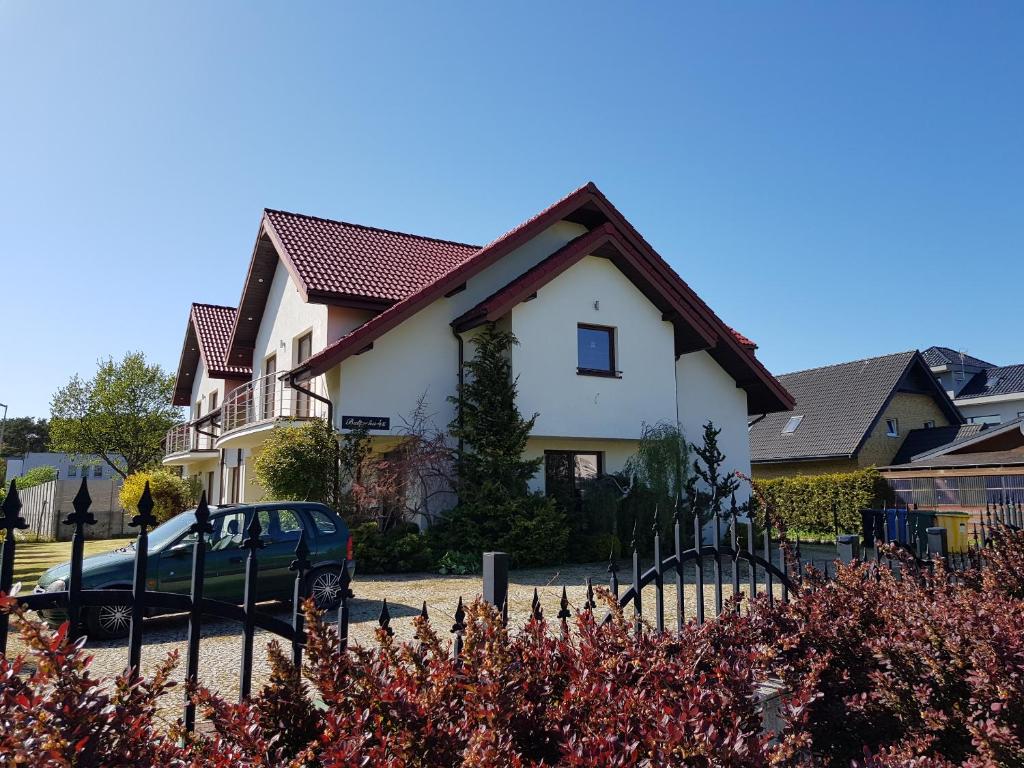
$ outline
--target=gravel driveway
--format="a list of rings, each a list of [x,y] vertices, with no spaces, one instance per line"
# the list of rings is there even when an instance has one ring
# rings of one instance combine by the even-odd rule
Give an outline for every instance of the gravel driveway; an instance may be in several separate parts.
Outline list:
[[[412,640],[412,620],[426,600],[430,617],[444,638],[454,619],[454,612],[460,596],[468,603],[481,593],[481,576],[440,576],[435,574],[359,575],[353,584],[352,619],[350,636],[353,643],[372,644],[382,601],[386,596],[397,640]],[[595,586],[608,584],[606,563],[518,570],[510,573],[509,602],[510,625],[519,626],[529,618],[534,589],[539,593],[546,617],[553,620],[558,610],[563,584],[566,588],[571,609],[579,609],[586,598],[586,578],[591,577]],[[204,623],[199,675],[202,683],[232,699],[237,696],[241,641],[240,628],[235,622],[210,618]],[[181,681],[183,674],[187,621],[184,616],[163,616],[145,620],[143,668],[148,674],[175,648],[182,656],[175,677]],[[88,642],[86,646],[93,655],[92,673],[100,678],[122,672],[127,660],[127,640]],[[257,631],[252,682],[255,690],[267,679],[268,668],[265,650],[273,635]],[[705,604],[708,617],[714,613],[713,571],[710,563],[705,569]],[[675,586],[670,584],[665,591],[666,627],[675,626]],[[694,615],[696,592],[692,582],[684,587],[685,612],[688,618]],[[290,607],[272,602],[262,607],[283,620],[290,621]],[[644,591],[644,617],[653,621],[654,593],[652,587]],[[628,564],[623,560],[619,574],[623,590],[628,588],[631,577]],[[725,594],[731,594],[731,564],[724,563]],[[23,649],[20,639],[12,633],[9,651],[11,656]],[[741,566],[741,590],[745,588],[746,572]],[[822,560],[829,555],[828,549],[813,556]]]

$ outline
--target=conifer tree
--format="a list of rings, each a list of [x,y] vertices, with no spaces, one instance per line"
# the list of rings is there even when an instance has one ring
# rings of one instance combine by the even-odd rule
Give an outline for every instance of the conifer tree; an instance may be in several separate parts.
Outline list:
[[[728,501],[729,497],[738,489],[740,484],[733,474],[721,475],[721,468],[727,456],[719,449],[718,440],[721,430],[714,427],[710,420],[703,426],[703,440],[701,445],[691,443],[691,448],[698,458],[693,461],[694,474],[703,482],[704,487],[696,490],[698,508],[717,514]]]
[[[475,350],[474,356],[464,364],[466,377],[458,396],[449,398],[458,411],[448,431],[461,444],[457,456],[458,505],[445,515],[434,535],[447,548],[474,554],[490,549],[508,550],[518,565],[558,562],[564,555],[568,533],[564,514],[558,510],[553,500],[530,490],[529,482],[540,470],[543,458],[524,458],[528,438],[539,414],[524,419],[516,404],[517,384],[512,375],[510,351],[517,342],[513,334],[489,324],[472,340]]]

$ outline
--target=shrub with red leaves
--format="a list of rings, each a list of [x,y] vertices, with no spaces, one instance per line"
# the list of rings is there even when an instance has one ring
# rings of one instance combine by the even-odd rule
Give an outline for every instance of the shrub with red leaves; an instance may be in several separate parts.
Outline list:
[[[787,605],[754,600],[746,616],[729,613],[703,627],[691,625],[680,635],[637,634],[617,609],[603,626],[588,611],[565,627],[531,620],[522,630],[508,631],[488,606],[478,603],[469,608],[463,653],[457,661],[426,620],[416,618],[417,642],[401,645],[380,631],[377,646],[339,653],[335,630],[307,605],[308,643],[302,677],[276,645],[271,648],[272,677],[260,692],[243,704],[230,704],[202,688],[194,698],[214,732],[184,740],[179,725],[164,730],[156,719],[157,698],[168,690],[173,656],[149,682],[122,677],[106,688],[90,677],[85,652],[22,616],[21,629],[32,659],[0,659],[0,764],[52,765],[272,767],[415,766],[766,766],[801,765],[935,768],[1024,765],[1024,630],[1021,626],[1024,533],[1001,532],[978,569],[951,583],[944,572],[901,580],[863,565],[840,567],[833,582],[804,581],[809,587]],[[782,733],[762,734],[757,693],[762,682],[783,682]],[[13,610],[12,600],[2,599],[0,609]]]

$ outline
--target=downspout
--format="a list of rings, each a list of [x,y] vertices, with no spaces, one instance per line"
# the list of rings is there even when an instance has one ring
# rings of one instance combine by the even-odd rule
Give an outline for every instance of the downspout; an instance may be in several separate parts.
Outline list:
[[[330,398],[322,396],[305,387],[300,386],[296,381],[295,372],[291,371],[280,377],[292,388],[299,392],[304,394],[313,399],[323,403],[327,406],[327,419],[330,431],[334,432],[333,404]],[[340,466],[340,443],[335,439],[335,470],[333,474],[332,491],[334,506],[337,510],[340,503],[339,470]]]
[[[679,398],[678,363],[681,356],[676,354],[673,367],[675,395],[675,412],[677,432],[682,436],[682,429],[680,420],[679,403]],[[677,498],[673,501],[678,505],[680,503],[682,495],[683,469],[680,463],[680,458],[678,452],[676,452],[676,471],[677,485],[676,494]],[[681,511],[676,513],[681,516]],[[685,446],[685,435],[683,437]]]
[[[452,331],[457,341],[458,355],[458,385],[457,404],[458,412],[457,417],[459,429],[457,460],[457,475],[459,480],[456,484],[456,496],[458,496],[458,489],[461,484],[462,466],[462,460],[464,448],[463,428],[464,424],[463,407],[464,369],[464,341],[459,331],[452,325]]]

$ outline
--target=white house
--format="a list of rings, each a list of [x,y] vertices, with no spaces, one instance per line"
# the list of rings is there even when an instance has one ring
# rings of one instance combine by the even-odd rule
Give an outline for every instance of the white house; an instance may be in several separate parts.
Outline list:
[[[398,440],[406,416],[424,395],[440,429],[457,416],[448,396],[456,394],[464,360],[473,354],[472,337],[490,321],[512,331],[519,340],[511,359],[523,414],[540,413],[527,450],[552,462],[572,454],[580,475],[619,470],[635,449],[645,423],[679,422],[690,441],[699,441],[703,423],[710,419],[722,430],[720,442],[731,470],[750,471],[748,417],[792,408],[792,398],[756,358],[754,344],[728,327],[680,278],[593,184],[587,184],[483,247],[272,210],[264,211],[237,310],[198,304],[192,307],[178,374],[175,402],[192,408],[191,420],[169,434],[166,461],[202,477],[214,500],[256,500],[264,493],[253,479],[252,462],[271,429],[307,418],[329,418],[341,432],[358,423],[369,425],[378,449]],[[533,480],[536,489],[545,490],[544,471]]]

